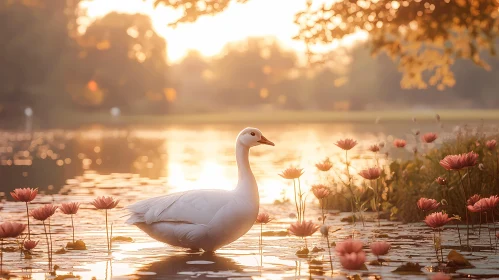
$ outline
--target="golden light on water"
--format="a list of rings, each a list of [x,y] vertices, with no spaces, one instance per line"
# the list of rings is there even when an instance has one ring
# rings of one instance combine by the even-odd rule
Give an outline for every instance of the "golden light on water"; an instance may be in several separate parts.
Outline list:
[[[155,30],[158,34],[167,40],[167,55],[170,61],[175,62],[181,60],[189,50],[196,50],[205,56],[213,56],[219,54],[227,43],[244,40],[249,37],[271,36],[277,39],[286,47],[302,53],[306,50],[304,43],[292,39],[298,32],[298,28],[294,23],[295,14],[305,8],[306,1],[272,0],[252,0],[245,4],[234,3],[224,12],[215,16],[202,17],[196,23],[183,24],[174,29],[167,26],[180,16],[179,12],[160,5],[155,9],[151,1],[123,0],[95,0],[86,1],[81,4],[87,11],[89,19],[80,19],[81,33],[92,20],[113,11],[125,13],[142,13],[150,16]],[[347,36],[344,40],[320,49],[333,49],[339,46],[350,46],[367,38],[366,33],[357,33],[351,36]],[[329,0],[315,0],[313,4],[320,4]]]
[[[235,139],[242,125],[212,125],[178,126],[151,128],[110,129],[98,127],[73,132],[35,133],[34,137],[43,138],[38,147],[27,153],[25,149],[15,150],[15,143],[9,143],[17,161],[30,157],[36,163],[45,152],[46,160],[58,165],[52,170],[74,171],[76,175],[63,174],[65,185],[53,184],[49,187],[41,187],[42,191],[32,206],[49,203],[59,204],[69,201],[81,202],[82,206],[75,218],[76,238],[86,241],[88,251],[69,251],[64,255],[55,254],[54,264],[61,265],[56,274],[69,276],[71,272],[85,279],[139,279],[151,276],[160,279],[179,274],[189,276],[203,274],[192,269],[203,269],[208,277],[232,277],[247,276],[257,279],[278,279],[309,274],[308,270],[317,269],[315,264],[294,257],[295,249],[303,245],[303,239],[286,236],[265,236],[263,254],[259,256],[257,242],[261,229],[256,225],[243,237],[218,251],[215,256],[189,254],[153,239],[137,228],[126,224],[126,206],[143,199],[181,191],[200,189],[235,189],[238,174],[235,156]],[[357,187],[366,181],[356,174],[362,169],[378,165],[386,167],[385,156],[378,152],[378,162],[368,147],[381,142],[387,143],[385,151],[404,152],[388,144],[392,138],[380,125],[373,129],[373,124],[306,124],[258,125],[266,137],[277,145],[251,148],[250,163],[258,183],[261,201],[260,211],[269,213],[276,220],[264,226],[264,231],[285,232],[294,212],[292,203],[273,203],[284,196],[292,201],[293,183],[277,175],[290,166],[304,168],[305,173],[300,177],[302,190],[307,196],[307,218],[316,219],[319,215],[318,201],[309,190],[312,185],[320,183],[329,184],[333,178],[340,187],[340,178],[345,170],[345,151],[334,145],[338,139],[352,138],[358,141],[358,145],[348,152],[351,173]],[[94,197],[103,195],[120,198],[120,206],[109,212],[114,237],[126,237],[113,243],[112,256],[108,256],[103,211],[98,211],[88,204]],[[70,217],[58,214],[54,218],[54,248],[62,248],[71,238]],[[45,279],[48,259],[42,257],[46,249],[40,246],[32,269],[22,273],[33,274],[33,279]],[[24,220],[24,205],[11,201],[4,201],[4,211],[13,215],[12,220]],[[320,172],[314,165],[328,157],[334,166],[329,172]],[[19,255],[12,252],[4,259],[8,267],[17,268]],[[308,239],[309,246],[324,246],[324,239],[318,234]],[[339,221],[350,213],[334,214],[335,227],[351,227]],[[35,178],[37,172],[23,171],[24,180]],[[334,236],[339,240],[349,235],[349,228]],[[32,227],[39,236],[42,226],[35,222]],[[367,238],[373,232],[357,233]],[[399,131],[395,135],[400,138],[404,133]],[[390,131],[397,129],[390,123]]]
[[[168,155],[167,159],[164,163],[164,172],[163,176],[167,176],[168,192],[173,192],[200,189],[216,189],[233,190],[237,184],[237,168],[234,151],[234,135],[226,131],[221,131],[213,128],[200,131],[188,131],[180,129],[170,129],[164,133],[167,140],[169,135],[182,135],[183,141],[170,141],[166,140],[163,146]],[[326,156],[330,157],[337,171],[341,174],[345,170],[344,157],[344,151],[335,146],[332,141],[326,146],[319,145],[324,138],[324,134],[318,134],[316,129],[303,127],[303,129],[293,130],[305,139],[300,141],[288,138],[288,143],[284,144],[289,135],[264,133],[276,143],[275,147],[260,146],[252,148],[250,155],[250,164],[257,180],[262,204],[270,204],[277,200],[283,200],[283,193],[287,199],[292,199],[292,182],[277,176],[281,171],[291,165],[304,168],[305,174],[300,178],[302,185],[303,191],[308,192],[311,185],[319,183],[323,180],[329,181],[337,175],[330,172],[326,175],[319,172],[314,164],[323,160]],[[291,156],[282,154],[276,157],[282,157],[282,162],[275,159],[275,153],[279,154],[284,149],[288,149],[290,144],[301,147],[296,155]],[[368,164],[364,161],[352,160],[350,167],[353,176]],[[331,139],[339,139],[353,136],[346,132],[349,126],[344,126],[343,133],[331,135]],[[358,157],[359,151],[351,151],[349,158]],[[203,138],[202,142],[196,141]]]

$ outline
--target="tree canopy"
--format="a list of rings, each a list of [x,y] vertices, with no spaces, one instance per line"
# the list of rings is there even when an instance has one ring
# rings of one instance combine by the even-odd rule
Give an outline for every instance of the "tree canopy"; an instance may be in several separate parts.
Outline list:
[[[483,51],[487,51],[494,56],[497,42],[499,6],[499,0],[356,0],[332,1],[315,7],[312,0],[304,1],[304,10],[296,15],[295,23],[300,27],[296,38],[306,43],[310,47],[309,58],[311,62],[323,62],[328,56],[314,50],[315,46],[326,45],[353,33],[363,31],[369,34],[369,44],[373,54],[384,52],[399,64],[399,70],[403,73],[401,85],[406,88],[426,88],[430,85],[442,90],[455,84],[454,74],[451,67],[457,59],[469,59],[479,66],[489,70],[489,65],[483,58]],[[232,3],[248,1],[246,0],[227,0],[221,1],[199,0],[156,0],[156,4],[164,4],[183,11],[183,16],[172,24],[194,21],[200,17],[224,11]]]
[[[92,107],[111,107],[118,106],[125,109],[145,96],[153,102],[162,101],[166,108],[167,97],[165,93],[167,69],[166,60],[166,42],[154,31],[149,17],[141,14],[127,14],[111,13],[95,21],[89,26],[84,34],[77,39],[79,46],[78,58],[70,69],[69,85],[68,89],[76,102],[83,106]]]
[[[232,2],[245,3],[249,0],[155,0],[154,2],[156,6],[160,4],[163,4],[169,7],[182,11],[183,15],[178,19],[171,23],[170,24],[171,26],[175,26],[181,23],[185,23],[194,22],[200,17],[208,15],[214,15],[222,12],[227,9]]]
[[[0,5],[0,54],[0,103],[0,113],[17,113],[23,110],[22,106],[33,106],[35,97],[29,93],[35,91],[34,88],[41,86],[52,74],[57,68],[61,59],[61,54],[65,52],[70,42],[68,37],[69,25],[76,21],[75,11],[79,0],[67,1],[51,1],[33,0],[29,1],[13,0],[1,0]]]

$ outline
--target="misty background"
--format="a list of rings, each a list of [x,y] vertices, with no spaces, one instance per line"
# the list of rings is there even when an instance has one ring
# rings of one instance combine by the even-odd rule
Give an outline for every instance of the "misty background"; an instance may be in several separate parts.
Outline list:
[[[337,111],[428,109],[495,109],[499,107],[499,61],[495,57],[484,55],[491,68],[487,71],[468,60],[458,60],[451,66],[456,78],[455,86],[442,89],[430,86],[424,89],[406,89],[401,87],[402,74],[397,63],[383,53],[373,57],[366,42],[359,42],[352,47],[341,47],[329,54],[331,63],[322,68],[309,66],[304,55],[283,46],[275,37],[254,37],[228,44],[221,53],[213,57],[205,57],[193,49],[179,62],[170,61],[166,49],[170,39],[157,35],[150,18],[142,14],[111,13],[90,22],[84,33],[79,30],[78,18],[85,17],[85,10],[80,7],[80,0],[57,1],[26,1],[1,0],[0,8],[0,118],[9,122],[24,118],[27,108],[31,108],[40,123],[49,126],[66,117],[109,113],[111,109],[123,115],[153,115],[248,111],[304,110]]]

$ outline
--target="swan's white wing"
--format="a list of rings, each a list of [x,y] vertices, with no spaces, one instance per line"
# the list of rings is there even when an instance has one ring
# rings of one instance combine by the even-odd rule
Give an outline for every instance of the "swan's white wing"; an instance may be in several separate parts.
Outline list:
[[[208,224],[218,211],[229,202],[233,199],[233,194],[231,191],[217,190],[195,190],[167,195],[144,200],[127,207],[132,215],[126,222],[130,224],[139,223],[145,223],[150,224],[158,222],[175,222],[197,224]]]

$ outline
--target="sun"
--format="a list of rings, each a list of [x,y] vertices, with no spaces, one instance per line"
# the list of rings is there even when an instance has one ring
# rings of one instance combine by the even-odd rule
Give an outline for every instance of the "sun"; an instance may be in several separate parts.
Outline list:
[[[191,50],[195,50],[208,57],[219,54],[227,43],[244,40],[249,37],[274,37],[285,47],[301,53],[305,52],[306,48],[303,42],[296,41],[291,38],[298,33],[298,27],[294,23],[295,14],[305,8],[306,1],[274,0],[251,0],[244,4],[233,3],[224,13],[213,16],[204,16],[194,23],[183,24],[175,28],[168,27],[168,23],[175,21],[180,16],[180,12],[161,5],[155,8],[152,1],[128,0],[93,0],[82,2],[82,7],[86,9],[88,15],[91,20],[102,16],[113,11],[125,13],[143,13],[151,17],[155,31],[167,41],[167,55],[170,62],[178,62]],[[365,40],[366,34],[356,34],[342,41],[341,45],[350,45],[360,40]],[[81,22],[82,28],[90,22]]]

